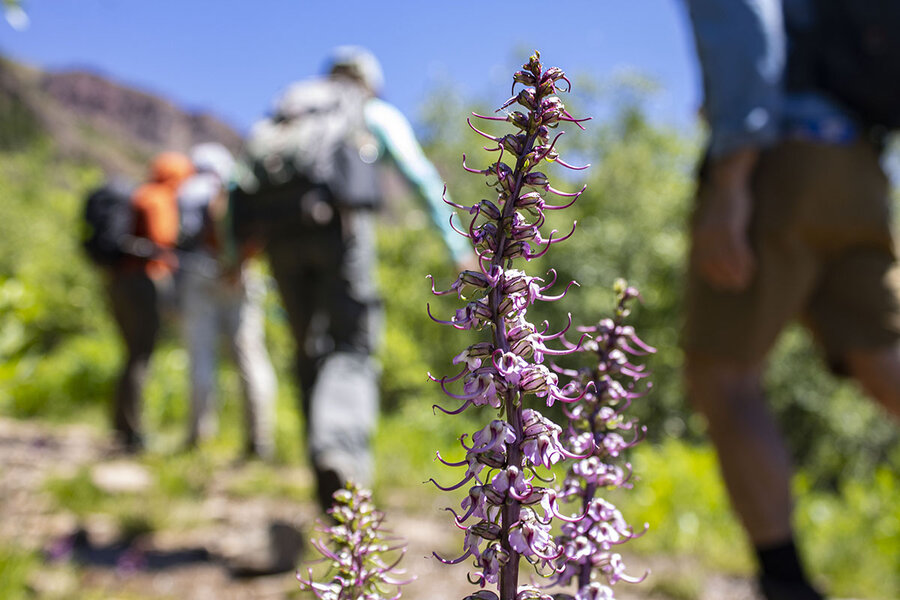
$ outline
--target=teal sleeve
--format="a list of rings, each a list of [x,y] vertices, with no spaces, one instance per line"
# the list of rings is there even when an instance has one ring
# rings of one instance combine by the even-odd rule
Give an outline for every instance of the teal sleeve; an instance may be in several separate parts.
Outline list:
[[[444,202],[444,196],[450,201],[449,194],[444,194],[444,184],[434,165],[428,160],[416,138],[410,124],[400,111],[386,102],[376,98],[367,102],[365,115],[368,128],[378,140],[384,152],[395,164],[402,175],[414,189],[418,198],[422,201],[432,221],[439,231],[454,260],[459,262],[473,252],[468,239],[456,233],[450,225],[451,215],[459,228],[458,216],[454,216],[454,210]]]

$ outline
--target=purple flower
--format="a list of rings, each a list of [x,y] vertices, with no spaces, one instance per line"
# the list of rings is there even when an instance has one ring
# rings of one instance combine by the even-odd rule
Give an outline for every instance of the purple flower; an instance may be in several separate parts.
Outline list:
[[[575,596],[574,600],[614,600],[614,597],[612,589],[597,582],[593,582],[578,590]]]
[[[582,581],[586,569],[595,568],[611,582],[625,579],[618,557],[607,552],[610,545],[633,535],[616,510],[592,501],[593,491],[604,485],[626,485],[631,468],[607,464],[639,440],[633,423],[621,416],[625,406],[638,395],[628,381],[643,377],[642,368],[629,363],[629,357],[647,348],[617,320],[581,330],[582,338],[573,344],[564,338],[571,324],[553,334],[546,323],[539,328],[528,321],[528,310],[537,303],[562,300],[573,283],[557,296],[550,293],[557,276],[551,269],[549,282],[527,274],[515,263],[539,257],[573,234],[544,233],[545,211],[569,207],[583,192],[566,193],[554,188],[547,173],[538,168],[548,162],[575,169],[560,158],[556,145],[562,133],[551,136],[561,122],[580,124],[565,108],[556,92],[569,90],[569,81],[559,68],[543,69],[537,51],[513,78],[513,95],[497,110],[504,115],[475,117],[512,124],[516,131],[494,137],[467,121],[471,129],[491,142],[497,160],[483,168],[470,167],[463,156],[463,169],[485,177],[498,196],[469,206],[450,204],[472,219],[459,233],[468,237],[478,257],[479,270],[463,271],[446,291],[431,290],[437,295],[453,294],[466,302],[448,319],[431,318],[437,322],[484,336],[454,357],[459,373],[441,378],[430,376],[458,406],[438,409],[451,416],[478,405],[497,409],[497,417],[470,438],[459,439],[466,454],[459,462],[438,461],[466,469],[457,483],[439,489],[454,490],[470,486],[458,512],[452,509],[456,526],[464,531],[463,553],[455,558],[437,558],[452,565],[470,559],[477,570],[469,578],[482,588],[496,584],[497,592],[480,589],[465,600],[553,600],[538,587],[518,584],[520,564],[531,563],[540,573],[556,572],[558,581],[579,577],[579,600],[612,598],[609,588]],[[570,371],[555,368],[546,358],[586,351],[602,351],[601,368]],[[571,422],[565,430],[528,405],[537,399],[548,405],[564,402]],[[574,461],[560,491],[546,487],[552,479],[549,469],[564,461]],[[584,499],[580,514],[562,515],[558,500]],[[559,540],[551,534],[554,518],[564,522]],[[545,200],[548,194],[568,199],[556,205]]]
[[[550,524],[538,520],[531,508],[522,508],[519,521],[510,527],[509,540],[511,548],[530,561],[549,563],[561,555],[563,549],[559,549],[550,533]]]
[[[466,367],[469,371],[473,371],[481,366],[484,359],[491,356],[493,349],[491,345],[487,343],[479,343],[471,346],[462,352],[453,359],[453,364],[465,363]]]
[[[411,581],[396,578],[403,572],[396,567],[405,553],[405,544],[393,544],[394,540],[382,527],[384,515],[371,504],[371,493],[348,482],[346,488],[335,492],[333,506],[328,512],[336,523],[328,527],[319,522],[319,530],[324,537],[310,541],[324,559],[330,561],[330,580],[326,582],[316,582],[312,580],[312,569],[308,570],[306,578],[298,572],[297,577],[302,589],[311,591],[315,597],[321,600],[397,600],[402,596],[401,587]]]
[[[578,581],[579,592],[576,598],[613,598],[611,588],[592,581],[595,576],[604,578],[609,587],[620,581],[637,582],[643,579],[627,576],[620,555],[612,551],[613,547],[637,536],[615,506],[596,495],[599,490],[630,485],[631,466],[615,462],[625,450],[640,441],[643,430],[622,414],[632,401],[643,394],[637,387],[647,374],[643,367],[631,363],[631,358],[645,355],[654,350],[639,340],[631,327],[622,323],[629,313],[628,304],[638,293],[620,280],[615,284],[619,298],[615,319],[604,319],[595,326],[578,329],[594,337],[569,346],[580,349],[594,358],[594,367],[577,371],[558,370],[574,377],[568,391],[581,394],[583,400],[566,411],[570,421],[567,431],[568,447],[588,455],[572,463],[559,493],[560,497],[579,503],[585,512],[581,519],[563,524],[557,541],[563,548],[563,554],[557,562],[556,583],[567,584],[574,579]],[[631,440],[622,435],[621,431],[632,431]]]
[[[491,451],[499,451],[505,454],[507,445],[515,441],[515,433],[509,423],[498,419],[493,421],[484,428],[473,435],[472,440],[472,445],[469,449],[469,453],[475,453]]]

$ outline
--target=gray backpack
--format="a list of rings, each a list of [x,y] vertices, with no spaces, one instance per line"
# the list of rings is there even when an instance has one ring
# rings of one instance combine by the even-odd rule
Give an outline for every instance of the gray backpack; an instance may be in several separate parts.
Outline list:
[[[303,196],[313,191],[337,207],[376,208],[380,202],[381,196],[375,159],[378,153],[375,139],[365,126],[364,109],[368,96],[361,87],[349,81],[331,78],[324,78],[296,83],[289,87],[278,103],[274,115],[256,124],[251,132],[236,172],[236,188],[232,194],[232,211],[234,220],[244,226],[267,221],[286,222],[298,216]]]

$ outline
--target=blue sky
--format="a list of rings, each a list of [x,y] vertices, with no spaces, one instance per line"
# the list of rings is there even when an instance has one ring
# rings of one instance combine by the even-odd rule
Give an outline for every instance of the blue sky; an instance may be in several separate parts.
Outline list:
[[[699,100],[699,78],[692,43],[680,0],[523,0],[513,3],[459,0],[310,1],[306,0],[23,0],[31,26],[19,32],[0,19],[0,54],[43,68],[90,68],[114,79],[167,97],[186,108],[207,110],[243,130],[267,110],[274,95],[290,81],[318,73],[330,47],[349,43],[367,46],[381,59],[386,77],[385,98],[398,106],[414,120],[429,91],[452,82],[467,97],[495,100],[506,94],[510,75],[532,49],[540,49],[547,65],[558,65],[571,74],[590,74],[602,82],[631,70],[653,77],[662,87],[649,106],[654,118],[681,127],[691,127]]]

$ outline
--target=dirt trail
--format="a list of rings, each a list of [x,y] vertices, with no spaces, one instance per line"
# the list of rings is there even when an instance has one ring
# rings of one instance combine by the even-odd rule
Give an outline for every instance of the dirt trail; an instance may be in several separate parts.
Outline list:
[[[104,476],[139,494],[146,471],[139,462],[116,456],[100,432],[82,425],[55,426],[0,418],[0,550],[39,551],[46,562],[31,572],[28,580],[35,599],[94,598],[133,600],[226,600],[303,598],[291,571],[265,576],[235,577],[236,566],[254,567],[254,561],[264,560],[271,546],[272,522],[278,522],[288,534],[296,530],[308,536],[317,514],[314,504],[250,494],[229,495],[230,483],[242,475],[237,465],[212,472],[205,497],[196,499],[191,527],[145,533],[127,544],[117,529],[102,513],[82,520],[58,508],[46,488],[47,478],[74,474],[86,466],[102,486]],[[391,530],[402,532],[410,544],[403,566],[418,579],[403,590],[405,600],[460,600],[474,589],[466,581],[467,566],[444,567],[430,556],[435,549],[451,553],[461,544],[455,529],[448,526],[447,515],[435,506],[410,511],[390,506],[384,507]],[[756,600],[747,581],[705,572],[690,561],[661,558],[632,557],[628,569],[637,573],[649,568],[653,575],[641,586],[618,585],[616,591],[618,600],[666,599],[689,600]],[[694,571],[695,591],[676,590],[671,583]],[[305,469],[286,466],[279,476],[309,480]],[[288,535],[287,544],[299,541]]]

